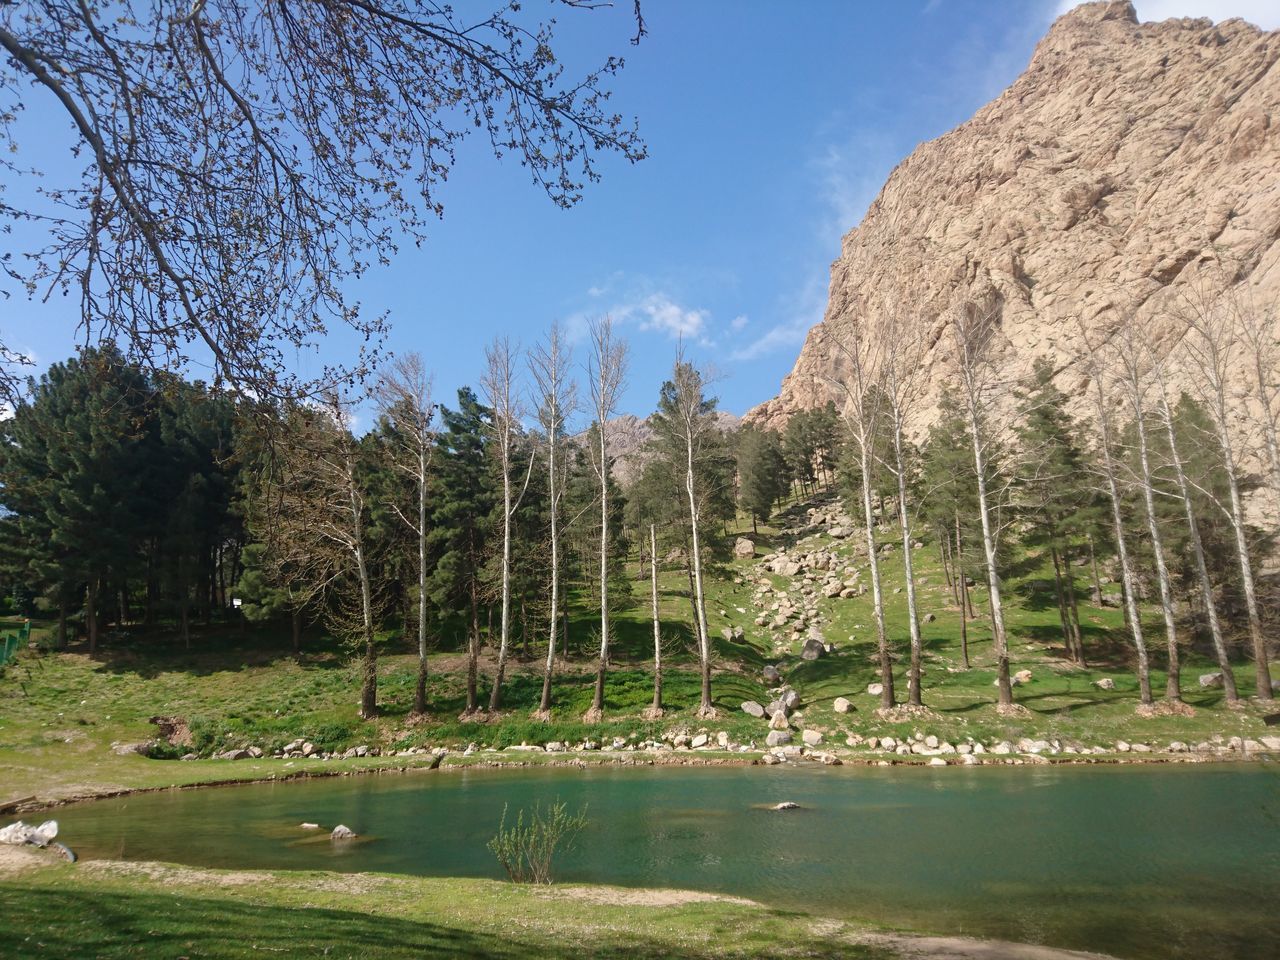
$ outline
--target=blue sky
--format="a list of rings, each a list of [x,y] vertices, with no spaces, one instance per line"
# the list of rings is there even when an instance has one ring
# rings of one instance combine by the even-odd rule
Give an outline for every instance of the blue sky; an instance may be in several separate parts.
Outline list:
[[[623,408],[643,416],[651,411],[680,336],[693,360],[716,370],[721,407],[737,414],[773,395],[796,358],[806,330],[822,318],[830,263],[838,254],[841,235],[856,224],[892,168],[918,144],[960,124],[1019,75],[1051,20],[1071,4],[1056,0],[901,0],[876,4],[846,0],[765,3],[761,0],[645,0],[649,37],[631,48],[630,2],[586,13],[560,9],[557,51],[573,73],[615,51],[627,56],[627,66],[614,85],[614,108],[638,118],[651,155],[643,163],[605,162],[604,176],[571,211],[557,209],[531,185],[520,166],[493,160],[478,140],[468,144],[442,193],[446,213],[422,248],[407,246],[391,266],[347,287],[369,313],[391,312],[393,351],[419,351],[436,374],[437,397],[450,405],[457,387],[479,381],[485,343],[504,332],[528,345],[556,319],[581,332],[588,317],[610,312],[631,344],[631,367]],[[41,368],[68,355],[76,342],[74,304],[63,299],[47,304],[16,297],[0,304],[4,339],[35,356]],[[1270,0],[1149,0],[1136,4],[1143,20],[1177,16],[1245,17],[1272,29],[1280,27],[1280,4]],[[61,126],[44,127],[25,160],[58,167],[68,154]],[[354,345],[337,333],[312,357],[298,357],[301,373],[352,352]]]

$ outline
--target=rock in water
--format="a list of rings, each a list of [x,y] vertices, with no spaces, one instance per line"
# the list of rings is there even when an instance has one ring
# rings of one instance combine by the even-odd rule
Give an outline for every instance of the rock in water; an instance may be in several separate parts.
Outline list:
[[[800,809],[800,805],[798,803],[790,801],[784,801],[776,804],[771,809],[775,811],[782,811]]]
[[[333,830],[330,835],[331,839],[338,840],[350,839],[354,838],[358,835],[345,825],[339,824]]]
[[[1072,412],[1081,413],[1089,402],[1080,385],[1085,346],[1074,317],[1088,316],[1090,333],[1111,329],[1120,303],[1135,303],[1138,321],[1152,321],[1148,335],[1171,345],[1181,337],[1175,303],[1189,291],[1229,282],[1248,292],[1253,303],[1275,303],[1280,297],[1280,152],[1276,106],[1280,99],[1280,42],[1243,20],[1174,19],[1140,24],[1131,2],[1084,3],[1057,19],[1037,47],[1027,68],[1011,87],[957,129],[921,145],[895,168],[861,222],[844,237],[832,269],[824,321],[812,330],[778,397],[748,412],[746,421],[781,428],[791,413],[845,400],[839,382],[847,381],[848,365],[832,346],[857,327],[874,340],[887,317],[908,315],[933,337],[925,357],[918,426],[925,429],[939,417],[939,396],[955,368],[955,346],[941,314],[962,299],[994,320],[1001,375],[1011,381],[1028,376],[1035,359],[1045,356],[1059,372],[1059,384],[1073,394]],[[1231,374],[1239,387],[1250,373],[1242,363]]]

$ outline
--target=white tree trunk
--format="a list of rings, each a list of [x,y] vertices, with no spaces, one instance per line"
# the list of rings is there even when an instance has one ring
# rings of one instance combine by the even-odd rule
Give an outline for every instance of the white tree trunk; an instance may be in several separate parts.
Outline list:
[[[910,522],[907,498],[906,467],[903,446],[903,426],[899,412],[894,409],[894,437],[899,507],[898,511],[903,545],[903,560],[906,588],[911,649],[908,685],[908,703],[913,706],[922,706],[921,676],[922,640],[918,615],[914,580]]]
[[[1143,496],[1160,592],[1162,613],[1165,625],[1168,665],[1166,687],[1166,698],[1172,701],[1181,700],[1180,675],[1180,663],[1174,602],[1169,573],[1165,559],[1162,535],[1160,529],[1154,500],[1153,479],[1149,461],[1149,449],[1144,417],[1145,413],[1140,403],[1135,402],[1135,422],[1138,438]]]
[[[1233,671],[1230,665],[1208,570],[1191,491],[1180,454],[1172,414],[1162,388],[1160,411],[1166,429],[1170,452],[1170,456],[1183,505],[1198,579],[1209,625],[1216,658],[1223,678],[1224,696],[1229,704],[1237,703],[1239,699]]]
[[[865,534],[872,585],[873,609],[877,630],[877,648],[881,686],[881,709],[889,710],[895,706],[894,680],[886,630],[880,571],[874,536],[875,523],[872,501],[871,480],[872,472],[871,439],[867,434],[867,427],[863,423],[859,428],[858,441],[860,457],[861,479],[860,485],[863,504]]]
[[[982,448],[981,433],[982,419],[977,408],[976,398],[970,391],[968,404],[969,420],[977,482],[978,501],[993,626],[993,645],[997,663],[998,703],[1002,708],[1013,705],[1012,688],[1009,671],[1009,658],[995,545],[995,536],[991,519],[986,478],[987,464]]]
[[[655,525],[650,523],[650,561],[651,601],[653,628],[654,654],[654,695],[651,710],[651,716],[659,716],[663,710],[662,695],[662,659],[658,585],[656,554],[657,547]]]
[[[690,421],[686,426],[687,467],[686,472],[686,487],[690,510],[692,555],[692,569],[694,580],[697,623],[702,676],[702,690],[699,714],[705,716],[715,715],[710,696],[710,675],[711,655],[705,607],[700,549],[699,521],[694,482],[694,446],[693,425]]]

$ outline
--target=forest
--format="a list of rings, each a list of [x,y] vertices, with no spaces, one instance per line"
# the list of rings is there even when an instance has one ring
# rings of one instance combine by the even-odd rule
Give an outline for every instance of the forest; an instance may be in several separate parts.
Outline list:
[[[112,641],[113,629],[173,625],[153,642],[192,645],[192,623],[279,625],[299,653],[308,627],[339,638],[362,664],[361,716],[378,715],[377,662],[381,651],[416,649],[420,664],[413,711],[427,714],[428,654],[465,651],[467,715],[500,711],[509,661],[544,665],[540,716],[546,717],[570,645],[594,664],[596,683],[588,723],[601,719],[615,613],[653,604],[653,715],[662,715],[663,631],[676,626],[702,677],[701,716],[713,715],[712,684],[718,655],[707,624],[706,579],[729,576],[730,524],[744,517],[757,527],[783,505],[834,488],[860,523],[875,619],[882,709],[923,706],[920,620],[912,571],[913,546],[934,550],[961,618],[964,667],[968,667],[967,624],[980,619],[992,629],[1000,709],[1015,711],[1002,597],[1006,579],[1030,558],[1050,559],[1064,654],[1077,666],[1087,662],[1079,599],[1123,609],[1142,709],[1153,705],[1152,660],[1165,668],[1164,710],[1181,702],[1180,658],[1191,648],[1212,653],[1228,704],[1239,699],[1232,662],[1255,661],[1258,699],[1273,697],[1264,638],[1276,587],[1265,572],[1274,552],[1274,530],[1251,521],[1280,491],[1273,420],[1240,421],[1226,382],[1247,316],[1194,318],[1179,351],[1157,361],[1132,322],[1090,356],[1092,417],[1076,419],[1047,359],[1036,363],[1033,378],[1010,385],[996,377],[995,324],[961,309],[951,326],[960,363],[927,432],[910,431],[921,397],[917,339],[860,337],[837,345],[851,361],[844,402],[794,414],[780,432],[751,424],[722,429],[705,375],[678,352],[649,421],[652,430],[627,486],[618,483],[612,428],[627,371],[626,343],[608,317],[592,324],[587,345],[572,345],[556,327],[526,352],[501,338],[487,350],[485,376],[444,403],[433,398],[427,362],[413,353],[387,364],[359,403],[332,392],[308,402],[256,403],[132,363],[111,347],[88,349],[48,370],[0,429],[0,493],[5,593],[18,613],[56,617],[56,646],[83,641],[92,657]],[[886,628],[880,567],[903,563],[908,609],[906,636]],[[683,624],[659,623],[658,571],[687,583]],[[599,611],[589,636],[569,635],[569,605]],[[1152,637],[1142,611],[1158,607],[1164,635]],[[906,698],[894,691],[894,668],[906,663]],[[1270,388],[1261,355],[1255,389]],[[1274,398],[1262,393],[1254,409],[1275,410]]]

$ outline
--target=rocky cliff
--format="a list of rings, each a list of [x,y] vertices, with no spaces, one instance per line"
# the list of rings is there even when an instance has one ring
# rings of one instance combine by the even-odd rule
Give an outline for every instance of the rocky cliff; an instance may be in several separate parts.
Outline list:
[[[1118,307],[1152,321],[1157,337],[1172,342],[1182,330],[1174,315],[1182,291],[1212,283],[1247,287],[1255,302],[1280,304],[1280,33],[1266,33],[1242,21],[1176,20],[1142,24],[1129,2],[1086,3],[1058,19],[1036,49],[1028,68],[1008,90],[957,129],[919,147],[895,169],[860,225],[847,234],[831,271],[829,300],[823,322],[812,329],[778,397],[752,410],[747,418],[777,426],[793,411],[839,398],[830,382],[842,376],[842,359],[829,341],[854,324],[874,325],[892,309],[929,331],[928,394],[917,425],[929,423],[939,391],[954,369],[952,338],[944,335],[948,308],[962,298],[998,313],[999,349],[1010,375],[1028,373],[1036,356],[1047,356],[1059,371],[1059,385],[1077,396],[1087,384],[1078,366],[1083,352],[1077,317],[1092,331],[1117,322]]]

